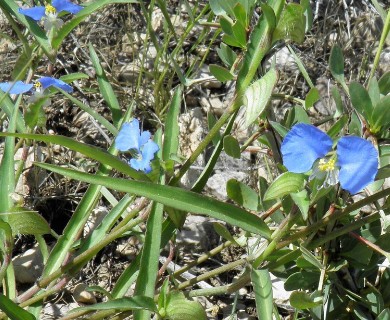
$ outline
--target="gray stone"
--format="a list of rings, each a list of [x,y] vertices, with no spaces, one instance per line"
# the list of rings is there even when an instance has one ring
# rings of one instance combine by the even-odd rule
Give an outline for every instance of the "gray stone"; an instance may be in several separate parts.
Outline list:
[[[40,250],[38,246],[32,248],[21,254],[20,254],[13,258],[13,263],[15,274],[16,282],[24,284],[31,284],[36,282],[38,278],[42,275],[43,267],[43,258]]]

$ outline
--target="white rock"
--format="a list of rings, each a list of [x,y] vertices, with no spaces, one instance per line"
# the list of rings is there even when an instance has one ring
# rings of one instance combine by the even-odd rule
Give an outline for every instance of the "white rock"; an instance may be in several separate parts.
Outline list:
[[[29,284],[34,283],[42,275],[43,267],[43,258],[40,250],[37,246],[13,258],[13,262],[15,273],[15,278],[18,283]]]
[[[84,227],[84,237],[86,236],[98,227],[101,222],[107,214],[108,212],[107,208],[101,206],[94,209],[88,219]]]
[[[75,300],[79,303],[86,304],[95,304],[97,301],[93,293],[86,290],[88,287],[87,285],[83,283],[80,283],[76,285],[73,291],[73,296]]]
[[[43,320],[47,320],[58,319],[66,315],[69,311],[78,307],[80,306],[76,303],[63,304],[59,304],[47,303],[49,304],[45,304],[44,308],[42,311],[39,319]]]

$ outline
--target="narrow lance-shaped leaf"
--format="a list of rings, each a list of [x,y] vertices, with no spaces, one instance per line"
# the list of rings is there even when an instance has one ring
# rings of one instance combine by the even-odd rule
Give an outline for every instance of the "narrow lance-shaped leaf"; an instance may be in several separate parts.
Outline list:
[[[169,160],[171,154],[176,154],[178,150],[179,142],[179,132],[178,117],[180,110],[182,94],[182,88],[179,86],[175,91],[168,111],[167,116],[165,127],[165,131],[163,149],[163,160],[165,161]]]
[[[36,163],[37,166],[81,181],[104,186],[111,189],[143,196],[171,207],[188,212],[208,215],[214,218],[224,221],[248,231],[259,234],[269,239],[271,233],[264,221],[257,216],[235,206],[215,199],[179,188],[169,186],[137,181],[107,177],[101,177],[94,175],[53,165],[41,163]]]
[[[77,308],[74,309],[70,312],[87,311],[91,311],[112,310],[124,311],[131,310],[143,310],[145,309],[157,312],[156,304],[155,304],[153,299],[149,297],[141,296],[135,296],[131,297],[127,297],[111,300],[107,302],[99,303],[89,306]]]
[[[135,295],[142,295],[153,298],[157,279],[159,258],[160,254],[160,248],[164,206],[160,203],[153,203],[153,205],[147,223],[145,239],[140,264],[140,271],[137,279],[135,291]],[[141,310],[134,313],[134,320],[146,319],[150,319],[150,312],[146,310]]]
[[[250,36],[250,40],[247,51],[244,58],[243,64],[239,72],[237,82],[237,90],[238,94],[243,94],[253,79],[262,60],[269,50],[271,45],[273,31],[275,27],[276,22],[279,18],[285,2],[284,0],[278,0],[273,2],[273,8],[265,4],[262,4],[263,13],[258,23],[254,28]]]
[[[336,45],[332,48],[329,60],[329,65],[332,76],[341,84],[346,92],[348,92],[348,88],[346,87],[344,75],[344,58],[342,50],[339,46]]]
[[[100,148],[86,144],[78,142],[68,137],[51,135],[29,134],[0,133],[0,137],[3,136],[12,136],[39,141],[56,144],[63,146],[75,151],[79,152],[84,155],[91,158],[96,160],[103,164],[105,164],[135,179],[142,180],[150,180],[144,173],[134,170],[128,164],[121,160],[117,157]]]
[[[273,309],[273,297],[272,284],[269,272],[266,268],[261,270],[252,270],[251,274],[251,278],[255,294],[256,307],[258,315],[258,320],[265,320],[272,319]]]
[[[122,114],[120,106],[116,96],[111,85],[108,80],[104,70],[101,65],[98,57],[91,43],[89,45],[89,49],[92,63],[96,72],[96,74],[100,91],[107,104],[111,111],[114,125],[118,127]]]
[[[31,314],[22,308],[20,307],[14,302],[3,294],[0,294],[0,309],[12,320],[36,320],[36,318]]]

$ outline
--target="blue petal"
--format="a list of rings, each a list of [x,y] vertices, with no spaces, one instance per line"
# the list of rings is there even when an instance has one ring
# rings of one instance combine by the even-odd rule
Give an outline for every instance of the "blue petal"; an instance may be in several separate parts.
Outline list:
[[[140,137],[139,120],[135,119],[131,121],[133,122],[123,124],[115,140],[116,148],[121,151],[127,151],[131,149],[135,149],[139,154],[140,152],[140,147],[139,143]]]
[[[332,139],[326,134],[314,126],[301,123],[292,127],[292,128],[285,137],[281,147],[281,151],[283,160],[283,163],[289,171],[296,173],[303,173],[309,171],[316,160],[325,156],[332,148]]]
[[[64,81],[50,77],[41,77],[38,81],[42,84],[42,88],[45,89],[46,89],[52,86],[59,88],[69,93],[73,91],[73,88],[69,85],[64,82]]]
[[[146,159],[135,159],[133,158],[132,160],[131,158],[129,163],[132,168],[138,171],[143,171],[146,173],[148,173],[152,171],[152,169],[150,163],[151,162]]]
[[[43,19],[41,18],[45,16],[45,7],[43,6],[36,6],[34,7],[25,9],[19,8],[19,13],[20,13],[31,18],[36,21]]]
[[[364,139],[354,136],[347,136],[340,139],[337,146],[338,165],[340,168],[339,180],[342,188],[349,191],[352,195],[358,193],[374,180],[378,170],[378,153],[372,143]]]
[[[66,11],[73,14],[77,14],[83,7],[82,7],[67,0],[53,0],[52,2],[53,8],[54,6],[58,13],[62,11]]]
[[[143,159],[147,159],[150,163],[151,160],[153,160],[155,153],[159,151],[159,147],[154,141],[150,140],[143,146],[142,151],[142,157]]]
[[[152,171],[151,165],[150,164],[151,160],[153,160],[155,153],[159,151],[159,147],[156,143],[151,140],[150,140],[146,143],[145,143],[142,149],[142,159],[136,159],[134,158],[129,161],[130,165],[133,169],[138,170],[145,171],[143,172],[148,173]]]
[[[5,92],[7,92],[11,94],[19,94],[27,92],[32,89],[33,85],[34,84],[25,84],[25,83],[21,81],[16,81],[18,82],[12,82],[0,83],[0,89]]]
[[[140,147],[144,145],[145,143],[149,141],[150,137],[150,132],[148,131],[143,131],[141,134],[141,135],[139,139],[139,143]]]

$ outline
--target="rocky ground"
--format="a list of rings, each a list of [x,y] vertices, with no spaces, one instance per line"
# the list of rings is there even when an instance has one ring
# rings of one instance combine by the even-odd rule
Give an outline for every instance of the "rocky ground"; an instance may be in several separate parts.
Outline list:
[[[48,61],[43,61],[38,70],[40,75],[51,74],[59,76],[74,72],[83,72],[90,77],[76,83],[75,96],[109,119],[109,111],[98,91],[95,75],[88,51],[88,44],[92,43],[98,53],[123,109],[135,102],[134,116],[142,120],[144,128],[153,131],[164,122],[164,109],[178,80],[166,56],[159,54],[146,29],[146,20],[140,5],[110,5],[90,17],[69,36],[60,51],[57,64],[52,67]],[[333,114],[334,106],[329,96],[330,89],[335,83],[331,78],[327,62],[331,48],[336,42],[344,49],[346,78],[364,81],[371,66],[382,27],[382,20],[369,0],[321,0],[313,3],[314,23],[303,45],[292,45],[293,49],[303,62],[312,80],[320,91],[321,99],[310,112],[310,116],[317,119]],[[213,39],[216,30],[206,31],[200,23],[186,34],[189,17],[184,1],[168,1],[167,7],[177,35],[168,35],[161,10],[157,8],[150,9],[153,30],[161,44],[171,51],[177,48],[178,38],[184,36],[177,62],[184,71],[194,67],[193,76],[202,79],[199,84],[186,88],[184,94],[185,100],[179,120],[182,156],[187,158],[207,133],[207,112],[219,117],[228,105],[234,91],[233,84],[210,80],[209,64],[219,63],[216,51],[220,38]],[[138,252],[140,246],[136,238],[118,240],[99,254],[61,294],[54,296],[45,309],[46,319],[57,319],[67,310],[80,303],[92,303],[101,298],[84,291],[84,285],[99,285],[109,290],[120,274]],[[72,182],[57,175],[47,175],[35,169],[26,173],[17,190],[23,197],[26,205],[41,213],[57,233],[61,232],[86,189],[85,184]],[[47,121],[41,132],[64,135],[104,148],[109,147],[112,138],[87,114],[58,95],[45,110]],[[220,199],[227,199],[225,183],[233,178],[255,187],[259,177],[270,178],[273,173],[259,144],[236,160],[223,153],[204,192]],[[190,215],[177,239],[175,264],[180,266],[221,243],[221,239],[214,231],[210,219]],[[14,254],[20,290],[37,279],[42,267],[42,260],[37,256],[33,237],[22,236],[17,240]],[[280,75],[277,91],[304,99],[309,89],[298,69],[293,57],[285,47],[274,54]],[[67,163],[92,172],[96,164],[59,146],[35,145],[27,161],[50,159],[54,163]],[[8,37],[0,37],[1,82],[9,80],[20,50],[20,46],[4,16],[0,15],[0,31]],[[236,308],[237,319],[255,319],[255,301],[249,287],[239,292]],[[231,308],[231,297],[210,300],[200,299],[209,312],[210,319],[229,319]],[[200,273],[241,257],[246,250],[233,246],[192,272]],[[275,279],[274,289],[281,314],[289,318],[288,294],[279,280]],[[210,155],[206,153],[201,156],[182,181],[183,185],[188,187],[195,181]],[[234,127],[234,134],[241,143],[250,133],[239,116]],[[382,54],[378,76],[390,70],[390,46]],[[272,104],[276,115],[280,120],[293,103],[276,101]],[[204,283],[204,287],[229,283],[236,274],[230,274],[215,279],[216,283]],[[103,200],[95,213],[97,221],[110,207]],[[191,0],[188,4],[202,10],[206,2]],[[387,10],[390,6],[386,0],[382,2]],[[7,124],[4,120],[1,124],[4,131]]]

